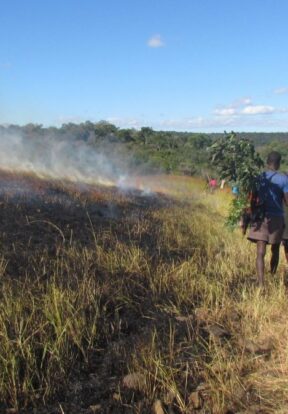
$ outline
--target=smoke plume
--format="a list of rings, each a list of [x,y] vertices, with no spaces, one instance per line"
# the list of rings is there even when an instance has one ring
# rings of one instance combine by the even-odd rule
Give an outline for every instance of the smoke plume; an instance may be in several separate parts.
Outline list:
[[[108,157],[107,152],[101,151],[84,141],[69,139],[66,135],[62,139],[46,136],[40,137],[36,139],[24,137],[21,133],[16,134],[2,128],[0,132],[0,168],[9,172],[26,173],[32,173],[41,178],[48,178],[80,182],[92,184],[117,185],[117,181],[125,182],[125,178],[129,173],[122,168],[126,161],[112,155]]]

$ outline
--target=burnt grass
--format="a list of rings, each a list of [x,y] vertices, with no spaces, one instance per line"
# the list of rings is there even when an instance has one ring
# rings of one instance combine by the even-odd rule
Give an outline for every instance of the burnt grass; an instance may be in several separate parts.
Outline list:
[[[0,221],[2,240],[2,250],[9,262],[7,272],[11,278],[23,275],[23,270],[27,270],[29,256],[31,252],[37,253],[46,250],[54,256],[60,247],[72,243],[79,247],[94,248],[95,244],[94,234],[98,235],[107,231],[111,232],[115,236],[107,239],[105,247],[110,248],[115,240],[125,243],[135,243],[152,255],[157,244],[156,234],[160,222],[154,221],[144,235],[142,231],[140,240],[132,234],[127,235],[127,222],[138,220],[151,220],[151,211],[172,205],[173,200],[161,195],[144,196],[139,190],[131,190],[124,193],[113,187],[90,186],[78,187],[71,184],[65,190],[65,183],[38,181],[30,177],[26,178],[29,184],[23,187],[23,192],[19,191],[25,178],[21,177],[21,182],[14,183],[20,178],[15,176],[2,186],[3,176],[0,180],[0,206],[1,212]]]
[[[18,175],[2,172],[0,176],[0,217],[1,251],[6,263],[6,269],[1,284],[1,289],[6,280],[16,289],[32,289],[35,282],[48,286],[53,272],[48,266],[46,272],[39,274],[35,265],[44,258],[48,262],[65,255],[65,249],[74,246],[78,249],[95,249],[95,237],[108,233],[109,237],[101,239],[102,248],[113,250],[115,243],[137,246],[149,256],[152,271],[160,262],[164,264],[181,262],[191,254],[190,249],[171,252],[164,246],[159,249],[162,220],[153,216],[152,212],[173,207],[177,202],[171,198],[158,194],[144,195],[138,190],[131,190],[123,193],[116,188],[43,180],[27,175]],[[89,358],[85,361],[75,349],[74,365],[67,368],[67,377],[60,380],[55,392],[43,401],[40,394],[39,399],[21,401],[19,396],[19,411],[23,413],[92,413],[93,409],[101,413],[151,413],[151,399],[140,391],[123,388],[123,377],[128,373],[129,359],[132,352],[140,351],[156,330],[162,341],[160,346],[164,351],[169,341],[169,330],[171,326],[171,317],[166,313],[161,311],[161,305],[168,301],[173,302],[173,295],[168,292],[162,297],[152,300],[148,282],[139,274],[139,287],[134,284],[129,285],[129,279],[136,276],[128,273],[115,275],[112,278],[123,278],[127,281],[126,294],[130,299],[130,303],[126,306],[113,299],[113,288],[107,288],[107,294],[103,293],[101,300],[104,317],[102,321],[100,316],[98,333],[94,348],[89,351]],[[201,354],[201,343],[197,344],[196,332],[194,340],[188,332],[186,324],[174,320],[175,338],[180,343],[193,343]],[[106,285],[110,275],[95,262],[91,272]],[[202,379],[192,370],[189,381],[190,393]],[[186,345],[179,353],[179,361],[184,366],[190,357]],[[73,280],[68,280],[63,269],[63,280],[59,282],[73,289]],[[134,223],[145,222],[146,226],[140,233],[134,230]],[[1,401],[3,413],[11,407],[10,401]],[[187,378],[179,376],[178,381],[187,387]],[[81,269],[74,264],[77,277],[81,279]],[[175,414],[180,411],[176,404],[173,409]],[[121,318],[121,326],[117,323]]]

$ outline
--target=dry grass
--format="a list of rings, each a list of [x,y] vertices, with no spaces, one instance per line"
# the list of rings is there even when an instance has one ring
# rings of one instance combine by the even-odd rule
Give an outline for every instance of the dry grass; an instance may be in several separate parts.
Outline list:
[[[40,181],[28,176],[29,191],[19,198],[16,191],[1,194],[0,323],[0,407],[4,413],[9,407],[22,412],[31,412],[33,405],[39,413],[92,413],[98,403],[100,413],[150,413],[153,402],[159,398],[166,413],[188,413],[198,412],[218,414],[246,412],[285,413],[287,405],[288,330],[286,320],[288,310],[286,289],[281,281],[282,263],[275,279],[267,277],[267,290],[263,295],[254,284],[254,250],[237,231],[232,234],[223,224],[229,198],[227,193],[206,194],[202,181],[178,177],[156,177],[152,185],[166,194],[144,196],[136,192],[124,195],[113,189],[89,187],[81,188],[70,185]],[[123,379],[128,372],[135,374],[138,384],[127,387]],[[16,183],[19,177],[9,176],[9,180]]]

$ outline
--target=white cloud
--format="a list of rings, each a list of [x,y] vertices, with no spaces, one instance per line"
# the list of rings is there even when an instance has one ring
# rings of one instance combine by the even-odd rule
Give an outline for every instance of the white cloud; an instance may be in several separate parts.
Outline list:
[[[288,112],[288,108],[286,107],[278,108],[271,105],[267,105],[257,104],[252,103],[252,99],[248,97],[244,98],[241,98],[233,101],[230,105],[224,106],[219,106],[213,110],[213,114],[217,117],[224,118],[228,117],[232,117],[237,118],[245,116],[257,116],[262,115],[269,116],[267,115],[273,116],[276,114],[282,114]]]
[[[252,104],[252,101],[250,97],[245,97],[237,99],[232,102],[231,107],[235,108],[242,107],[244,105],[248,105]]]
[[[276,112],[275,108],[273,106],[267,105],[248,105],[242,109],[241,113],[245,115],[250,115],[267,114],[271,114]]]
[[[252,99],[247,97],[233,101],[230,105],[224,106],[219,106],[213,110],[212,115],[186,118],[170,119],[166,119],[159,122],[157,126],[164,129],[187,130],[187,131],[197,129],[204,131],[222,131],[231,129],[236,130],[245,130],[250,131],[262,130],[264,131],[271,130],[279,131],[288,128],[288,119],[283,115],[288,113],[288,107],[277,108],[271,105],[252,104]]]
[[[148,40],[147,45],[152,48],[157,48],[166,46],[165,45],[165,43],[164,43],[160,34],[155,34]]]
[[[235,100],[229,105],[225,106],[220,106],[213,110],[214,115],[223,117],[237,115],[241,113],[241,108],[242,108],[247,105],[252,106],[252,102],[251,98],[247,97],[243,97]]]
[[[226,107],[228,108],[216,109],[215,108],[214,113],[215,115],[224,116],[228,116],[236,114],[236,109],[231,107]]]
[[[249,98],[246,98],[242,99],[241,103],[244,105],[248,105],[252,103],[252,100]]]
[[[282,87],[274,89],[274,93],[279,95],[280,94],[287,94],[288,92],[288,87]]]
[[[261,117],[257,117],[238,114],[239,115],[206,117],[198,117],[171,119],[167,119],[160,122],[155,122],[151,124],[152,127],[158,129],[170,129],[187,131],[198,130],[204,131],[223,132],[224,130],[257,131],[282,131],[288,129],[288,121],[286,117],[278,117],[276,118],[268,116]]]
[[[111,123],[115,125],[120,128],[133,128],[137,129],[142,127],[143,125],[143,119],[142,121],[138,119],[134,118],[129,118],[111,117],[107,117],[106,120]]]
[[[225,118],[221,117],[217,117],[207,118],[199,116],[199,117],[184,118],[174,119],[167,119],[162,121],[158,124],[160,128],[169,129],[189,130],[194,129],[200,129],[204,130],[207,129],[220,128],[224,129],[228,126],[232,126],[235,121],[235,117],[229,117]]]

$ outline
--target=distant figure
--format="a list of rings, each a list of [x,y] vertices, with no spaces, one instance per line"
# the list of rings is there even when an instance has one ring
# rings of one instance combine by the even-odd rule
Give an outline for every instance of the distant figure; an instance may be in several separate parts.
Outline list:
[[[225,179],[223,179],[221,180],[220,189],[223,190],[225,186]]]
[[[232,189],[232,193],[236,198],[239,194],[239,187],[237,186],[233,186]]]
[[[279,261],[279,252],[284,230],[284,219],[283,200],[288,206],[288,177],[278,172],[280,167],[281,159],[280,153],[274,151],[268,154],[267,161],[267,170],[258,177],[258,197],[260,201],[261,213],[258,217],[256,215],[253,219],[248,237],[247,239],[257,244],[257,250],[256,267],[259,286],[263,286],[264,282],[264,262],[267,244],[271,244],[271,253],[270,270],[272,274],[275,274]]]
[[[211,178],[209,182],[209,188],[211,193],[214,193],[215,189],[216,191],[217,185],[217,180],[215,178]]]

